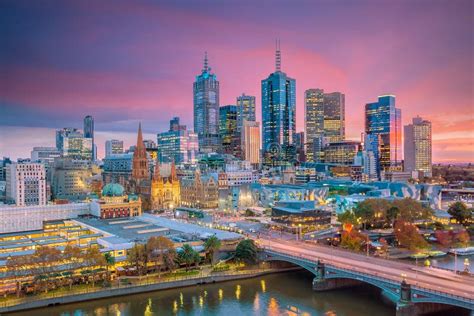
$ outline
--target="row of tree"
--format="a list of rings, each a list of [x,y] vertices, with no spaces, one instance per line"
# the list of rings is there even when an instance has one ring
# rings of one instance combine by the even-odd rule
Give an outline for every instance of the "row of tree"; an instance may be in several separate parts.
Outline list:
[[[78,278],[71,271],[88,268],[90,269],[79,278],[90,280],[94,283],[100,270],[106,270],[108,276],[109,267],[114,264],[114,258],[108,253],[102,254],[97,247],[92,247],[88,248],[84,251],[79,247],[72,245],[67,245],[63,251],[53,247],[43,246],[37,247],[32,255],[24,256],[16,256],[8,258],[7,263],[8,273],[16,280],[17,286],[17,295],[19,295],[22,288],[22,280],[33,277],[32,287],[34,291],[46,291],[59,285],[69,284],[71,286]]]
[[[427,219],[431,217],[433,213],[432,209],[424,206],[419,202],[410,198],[398,199],[391,201],[381,199],[369,198],[357,204],[357,206],[352,210],[348,210],[338,215],[338,220],[344,224],[349,223],[355,225],[362,225],[364,229],[367,228],[380,228],[393,226],[394,222],[400,220],[408,222],[412,222],[416,220]]]

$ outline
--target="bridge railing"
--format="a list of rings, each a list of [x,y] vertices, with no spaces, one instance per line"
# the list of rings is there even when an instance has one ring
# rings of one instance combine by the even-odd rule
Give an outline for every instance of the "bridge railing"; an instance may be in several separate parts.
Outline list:
[[[378,280],[382,280],[393,285],[399,286],[403,279],[402,277],[398,278],[385,276],[377,272],[371,273],[367,271],[364,272],[362,269],[349,266],[351,268],[344,267],[340,264],[328,263],[327,261],[323,261],[326,267],[344,271],[348,273],[354,274],[368,278]],[[418,281],[417,284],[411,284],[413,289],[417,290],[421,292],[427,292],[432,294],[436,294],[441,296],[453,298],[467,303],[472,304],[474,300],[466,297],[454,294],[448,292],[440,291],[427,287],[421,285]],[[303,260],[308,263],[315,264],[320,260],[306,256],[308,255],[301,254],[297,256],[284,253],[280,252],[274,248],[270,246],[265,246],[261,248],[269,253],[273,253],[277,256],[290,258],[294,260],[299,261]]]

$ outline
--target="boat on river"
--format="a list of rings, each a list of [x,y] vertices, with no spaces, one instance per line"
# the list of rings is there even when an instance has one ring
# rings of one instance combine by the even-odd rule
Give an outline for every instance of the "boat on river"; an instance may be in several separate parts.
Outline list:
[[[449,250],[449,253],[454,254],[456,254],[460,256],[465,256],[474,255],[474,247],[466,247],[462,248],[454,248]]]

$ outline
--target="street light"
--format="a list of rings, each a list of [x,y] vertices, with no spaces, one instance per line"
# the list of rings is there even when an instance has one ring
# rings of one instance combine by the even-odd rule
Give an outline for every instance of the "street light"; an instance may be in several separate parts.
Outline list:
[[[468,273],[469,271],[469,269],[470,263],[468,258],[465,258],[464,263],[464,272]]]

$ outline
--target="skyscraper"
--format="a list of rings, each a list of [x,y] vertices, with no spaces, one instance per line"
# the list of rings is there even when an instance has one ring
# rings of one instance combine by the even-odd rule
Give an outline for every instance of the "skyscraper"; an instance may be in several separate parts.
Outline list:
[[[324,160],[323,155],[325,145],[334,142],[342,142],[345,138],[345,95],[339,92],[326,93],[321,89],[309,89],[305,91],[305,123],[307,160],[310,161],[320,162]]]
[[[401,110],[395,107],[395,96],[391,95],[378,96],[378,102],[370,103],[366,104],[365,109],[365,131],[367,136],[372,135],[376,135],[380,137],[370,139],[379,142],[377,144],[379,156],[378,155],[380,171],[400,171],[402,159],[401,150],[401,138],[402,134],[401,129]]]
[[[244,94],[241,94],[243,95],[237,97],[237,104],[236,102],[238,112],[237,119],[238,120],[237,127],[238,131],[241,131],[243,127],[243,122],[244,120],[251,121],[256,121],[255,102],[255,96],[248,96]]]
[[[294,162],[296,157],[294,142],[294,135],[296,132],[295,122],[296,114],[296,84],[295,80],[289,77],[285,73],[281,71],[281,56],[279,44],[277,42],[276,57],[276,68],[274,73],[270,74],[268,78],[261,81],[262,87],[262,127],[263,149],[264,163],[273,166],[284,165]]]
[[[89,115],[84,118],[83,124],[84,136],[86,138],[91,138],[92,140],[92,160],[96,160],[97,156],[97,151],[96,146],[94,140],[94,122],[93,117]]]
[[[425,176],[431,176],[432,170],[432,139],[431,122],[423,119],[418,116],[412,119],[412,124],[404,126],[404,167],[405,171],[423,171]]]
[[[255,169],[259,167],[260,161],[260,126],[259,122],[252,121],[248,121],[244,120],[241,138],[242,145],[241,145],[243,153],[243,159],[250,162]]]
[[[190,162],[195,163],[198,150],[198,138],[197,134],[187,130],[185,125],[180,125],[179,118],[175,116],[170,122],[170,127],[169,131],[157,134],[158,154],[158,161],[161,163],[169,163],[173,162],[177,164]]]
[[[238,150],[240,149],[240,138],[238,134],[238,111],[237,106],[233,105],[226,105],[219,108],[219,135],[220,133],[222,147],[220,151],[226,154],[236,155]]]
[[[108,157],[112,155],[118,154],[122,154],[123,152],[123,141],[119,140],[111,139],[113,140],[107,140],[105,144],[105,156]]]
[[[194,130],[198,135],[200,151],[206,153],[213,152],[217,152],[220,146],[219,129],[219,82],[215,74],[211,73],[211,69],[208,65],[207,53],[205,53],[204,66],[200,75],[196,76],[196,80],[193,85],[194,107]]]

